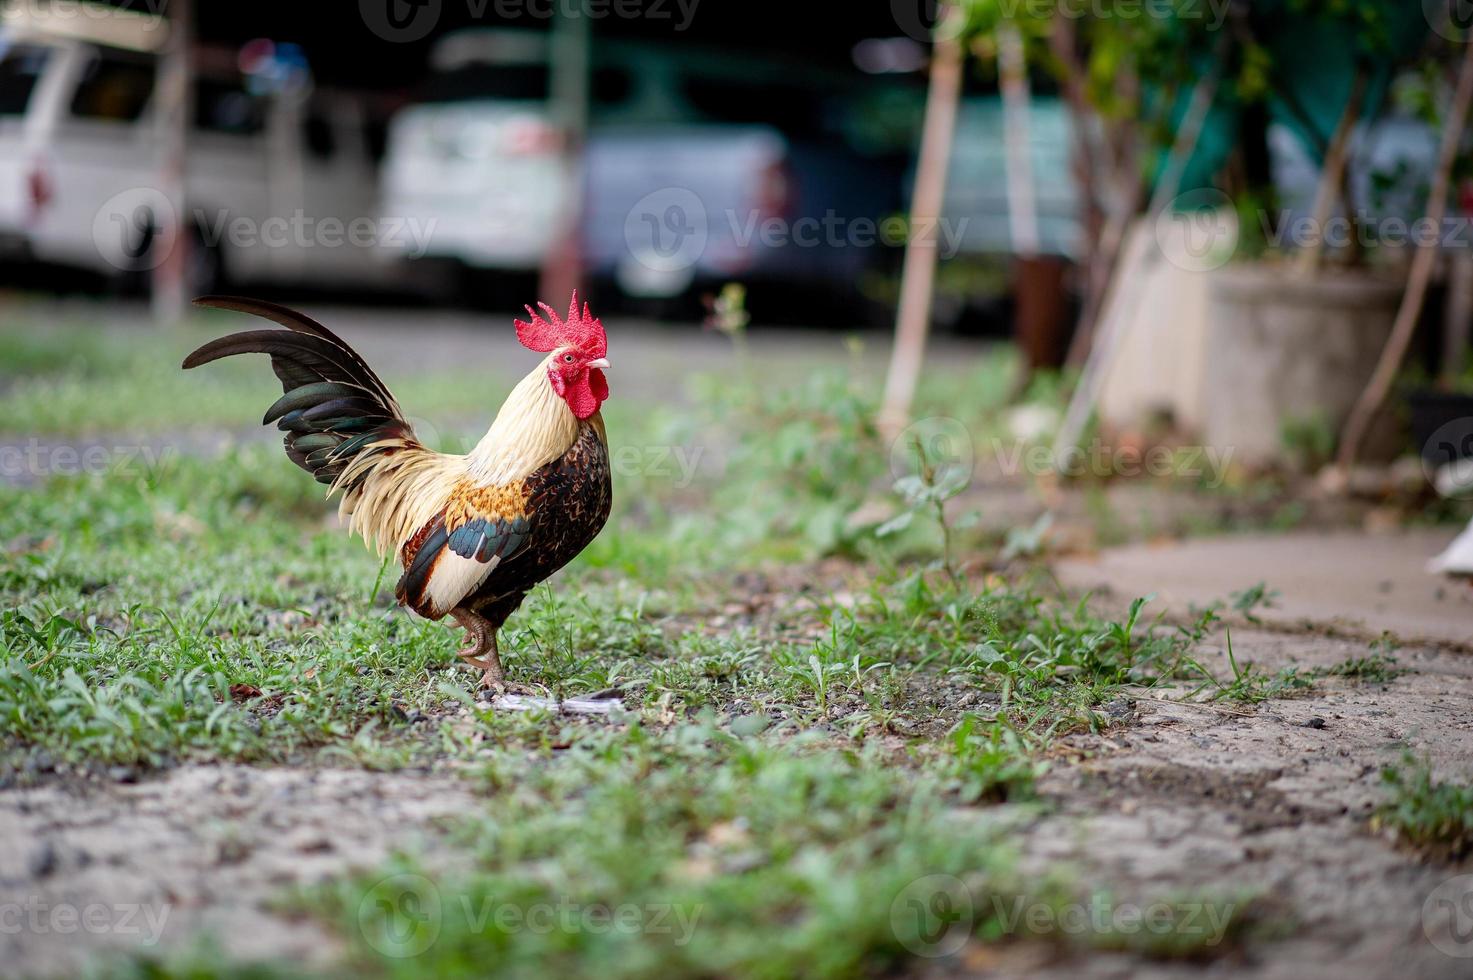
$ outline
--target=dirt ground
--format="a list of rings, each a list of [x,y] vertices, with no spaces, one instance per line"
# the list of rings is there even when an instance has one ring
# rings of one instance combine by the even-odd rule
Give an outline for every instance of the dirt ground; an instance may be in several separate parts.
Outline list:
[[[473,806],[472,796],[453,778],[413,773],[377,773],[359,770],[262,769],[239,765],[191,765],[139,782],[79,778],[0,794],[0,840],[26,843],[0,853],[0,882],[25,910],[0,925],[0,954],[8,975],[71,975],[94,955],[125,951],[152,953],[185,948],[205,935],[242,960],[261,958],[326,966],[340,950],[337,939],[296,915],[274,913],[269,906],[292,886],[326,880],[350,869],[375,867],[396,852],[434,848],[447,819]],[[53,910],[75,908],[83,918],[96,905],[96,928],[53,916]]]
[[[1119,728],[1101,736],[1074,736],[1068,742],[1082,757],[1053,769],[1043,787],[1059,809],[1027,829],[1025,849],[1036,861],[1074,863],[1084,879],[1122,895],[1157,896],[1197,892],[1257,894],[1266,935],[1208,971],[1258,977],[1467,977],[1473,974],[1473,959],[1449,956],[1445,948],[1473,958],[1473,944],[1449,933],[1449,923],[1423,911],[1431,893],[1453,878],[1455,895],[1473,896],[1473,874],[1412,855],[1371,830],[1368,818],[1381,798],[1380,769],[1408,746],[1431,757],[1437,774],[1465,779],[1473,769],[1473,658],[1428,647],[1403,648],[1398,659],[1409,672],[1384,684],[1324,683],[1307,696],[1267,702],[1254,709],[1193,707],[1143,700],[1134,702]],[[1314,635],[1235,630],[1234,654],[1272,669],[1285,665],[1326,666],[1364,654],[1364,643]],[[1051,962],[1037,949],[1018,949],[998,962],[1010,972],[1027,966],[1048,977],[1150,977],[1199,972],[1106,953]],[[1276,924],[1289,926],[1288,936],[1273,939]]]
[[[1473,873],[1401,850],[1369,826],[1382,766],[1396,760],[1405,745],[1431,757],[1438,775],[1466,779],[1473,770],[1473,658],[1431,644],[1399,650],[1404,674],[1381,684],[1329,679],[1302,696],[1257,705],[1186,706],[1142,697],[1107,706],[1115,722],[1105,733],[1065,738],[1042,785],[1042,816],[1023,815],[1013,834],[1028,868],[1066,870],[1077,884],[1138,904],[1194,894],[1253,896],[1225,913],[1253,919],[1226,955],[1204,965],[1145,959],[1131,952],[1071,952],[1068,943],[980,943],[920,951],[916,973],[1108,978],[1219,975],[1267,977],[1465,977],[1473,975],[1473,957],[1473,944],[1452,931],[1433,894],[1465,901],[1473,897]],[[8,974],[70,974],[99,952],[180,949],[208,934],[234,955],[327,966],[341,950],[338,940],[276,903],[288,888],[375,866],[396,850],[425,853],[432,867],[454,856],[445,830],[476,801],[455,777],[428,773],[269,769],[189,765],[141,782],[119,772],[0,792],[0,840],[25,843],[0,853],[0,881],[22,906],[0,916],[0,954]],[[1239,627],[1233,637],[1236,656],[1274,670],[1283,665],[1326,666],[1366,653],[1362,639]],[[1224,667],[1218,635],[1202,651],[1208,666]]]

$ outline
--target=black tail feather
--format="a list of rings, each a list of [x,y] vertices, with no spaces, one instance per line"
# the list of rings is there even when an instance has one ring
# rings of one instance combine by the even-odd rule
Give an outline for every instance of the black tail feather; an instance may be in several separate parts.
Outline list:
[[[241,297],[210,295],[195,299],[194,304],[203,307],[245,312],[272,321],[294,332],[316,336],[338,347],[347,361],[358,368],[371,383],[369,387],[376,391],[399,415],[398,406],[387,388],[362,358],[346,342],[317,321],[301,313],[271,302]]]
[[[333,399],[364,394],[365,390],[358,385],[335,382],[322,382],[290,390],[268,409],[262,420],[263,425],[269,424],[294,413],[303,413],[309,408],[322,403],[322,399]]]
[[[331,486],[349,463],[361,453],[394,451],[399,445],[383,446],[383,440],[415,441],[414,433],[387,387],[349,345],[313,319],[276,304],[243,298],[210,296],[196,300],[196,305],[252,313],[287,328],[249,331],[229,335],[202,345],[182,362],[185,370],[223,358],[246,353],[266,353],[285,393],[266,412],[262,424],[275,423],[286,433],[284,443],[288,457],[320,482]]]

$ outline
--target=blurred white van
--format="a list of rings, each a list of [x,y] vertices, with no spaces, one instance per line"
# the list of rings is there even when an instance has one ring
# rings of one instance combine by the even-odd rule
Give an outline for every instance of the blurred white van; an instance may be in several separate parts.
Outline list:
[[[550,79],[547,36],[516,30],[477,30],[453,34],[437,44],[431,55],[431,75],[415,102],[392,118],[383,177],[383,197],[386,211],[435,221],[432,257],[456,259],[476,269],[536,270],[562,228],[573,176],[565,158],[562,136],[549,118]]]
[[[0,15],[0,252],[5,258],[77,268],[112,277],[143,271],[163,261],[152,244],[171,204],[158,188],[161,160],[154,99],[167,21],[127,11],[71,3],[50,8],[22,5]],[[193,230],[192,289],[207,292],[228,283],[382,284],[399,269],[378,245],[385,223],[377,217],[375,149],[370,107],[358,97],[299,87],[288,93],[253,84],[239,69],[237,52],[202,49],[195,53],[196,73],[185,175],[186,226]]]
[[[572,173],[550,101],[549,37],[524,30],[481,28],[448,34],[433,48],[430,78],[421,93],[391,121],[383,190],[386,211],[436,222],[429,254],[471,270],[534,271],[570,228],[574,180],[583,180],[577,242],[588,277],[613,283],[624,295],[655,300],[690,295],[695,287],[729,281],[815,288],[838,300],[856,291],[868,271],[892,261],[895,249],[873,244],[877,222],[897,212],[905,153],[868,148],[861,133],[873,121],[863,102],[865,81],[817,69],[678,46],[603,39],[594,47],[590,84],[590,127],[582,175]]]

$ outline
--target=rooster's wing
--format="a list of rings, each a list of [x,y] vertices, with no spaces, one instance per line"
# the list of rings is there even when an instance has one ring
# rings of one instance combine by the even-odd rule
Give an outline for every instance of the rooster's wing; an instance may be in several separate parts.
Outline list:
[[[449,504],[404,547],[405,571],[395,589],[398,600],[426,618],[438,619],[479,589],[501,564],[519,555],[531,541],[532,515],[528,508],[528,488],[524,480],[512,484],[481,488],[465,483],[453,490]]]

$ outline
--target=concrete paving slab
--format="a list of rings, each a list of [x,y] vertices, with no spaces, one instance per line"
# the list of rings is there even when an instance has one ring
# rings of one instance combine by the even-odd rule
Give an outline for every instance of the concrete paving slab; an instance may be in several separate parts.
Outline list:
[[[1473,644],[1473,586],[1427,573],[1424,566],[1458,534],[1457,528],[1433,528],[1381,534],[1346,532],[1249,535],[1189,540],[1164,544],[1148,543],[1108,549],[1091,558],[1072,558],[1059,562],[1055,570],[1065,587],[1078,590],[1107,589],[1115,596],[1130,598],[1156,593],[1161,607],[1185,613],[1189,604],[1206,605],[1261,582],[1279,593],[1269,608],[1254,611],[1264,622],[1295,627],[1305,620],[1378,634],[1389,630],[1402,639]]]

